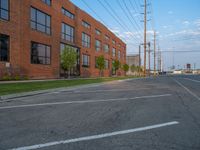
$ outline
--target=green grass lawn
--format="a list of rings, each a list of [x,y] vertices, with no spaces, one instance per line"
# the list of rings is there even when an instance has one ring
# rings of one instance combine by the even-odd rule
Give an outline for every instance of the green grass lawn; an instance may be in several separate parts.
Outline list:
[[[66,80],[48,81],[33,82],[21,83],[10,83],[0,84],[0,96],[5,95],[17,93],[26,92],[41,90],[52,89],[54,88],[67,87],[81,85],[96,83],[106,82],[111,81],[117,80],[131,78],[135,78],[133,77],[112,77],[108,78],[104,78],[88,79],[84,79]]]

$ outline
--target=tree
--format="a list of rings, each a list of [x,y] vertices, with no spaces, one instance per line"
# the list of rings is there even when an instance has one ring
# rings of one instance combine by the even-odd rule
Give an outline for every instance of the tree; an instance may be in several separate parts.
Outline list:
[[[77,53],[74,48],[69,46],[65,46],[65,47],[62,52],[61,55],[61,66],[65,73],[66,73],[67,70],[68,73],[68,78],[70,78],[70,71],[75,65],[77,61]]]
[[[128,72],[129,68],[129,65],[128,64],[124,64],[123,66],[123,70],[126,72]]]
[[[96,62],[97,68],[98,68],[100,72],[100,76],[102,76],[102,73],[105,67],[105,59],[103,55],[98,57],[97,56]]]
[[[142,68],[139,66],[137,66],[137,70],[138,72],[142,72]]]
[[[114,71],[116,72],[120,67],[120,65],[121,65],[119,60],[114,60],[112,64],[113,66]]]
[[[131,67],[131,72],[136,73],[134,74],[139,74],[139,76],[142,71],[142,68],[139,66],[135,66],[134,63]]]
[[[135,73],[134,72],[138,69],[137,68],[134,64],[132,65],[131,66],[131,72]]]

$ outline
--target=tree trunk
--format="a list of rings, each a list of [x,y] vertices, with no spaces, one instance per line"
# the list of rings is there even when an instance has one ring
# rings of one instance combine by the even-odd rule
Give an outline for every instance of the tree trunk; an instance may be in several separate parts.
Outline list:
[[[68,71],[68,79],[70,79],[70,68]]]
[[[103,71],[104,70],[100,70],[99,72],[99,76],[102,77]]]

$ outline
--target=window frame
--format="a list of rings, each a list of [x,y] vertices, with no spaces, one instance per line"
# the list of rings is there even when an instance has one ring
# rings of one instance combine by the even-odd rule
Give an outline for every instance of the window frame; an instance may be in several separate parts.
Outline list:
[[[109,44],[104,44],[104,51],[105,53],[109,53],[110,48]],[[107,49],[106,47],[107,45]]]
[[[82,42],[82,46],[86,48],[90,48],[91,46],[91,36],[87,34],[84,32],[82,32],[82,40],[81,38]],[[83,37],[83,35],[84,35],[84,36]]]
[[[1,20],[9,21],[10,19],[10,0],[6,0],[8,1],[8,9],[6,9],[1,6],[1,1],[3,0],[0,0],[0,21]],[[7,12],[8,14],[8,18],[6,19],[1,17],[2,16],[1,13],[2,15],[2,10]]]
[[[1,39],[1,36],[7,37],[8,38],[7,41],[8,41],[8,45],[7,45],[7,60],[2,60],[2,56],[1,56],[1,49],[0,49],[0,62],[10,62],[10,36],[5,34],[0,34],[0,39]],[[1,48],[1,47],[0,47]]]
[[[88,29],[91,29],[91,25],[87,22],[84,20],[82,20],[82,26]]]
[[[68,17],[69,18],[74,20],[75,18],[75,14],[74,14],[65,8],[63,6],[61,9],[62,14]]]
[[[108,59],[105,59],[105,67],[104,65],[105,69],[109,69],[110,68],[109,61]]]
[[[48,35],[51,35],[51,16],[48,14],[32,6],[30,8],[30,25],[31,29],[44,33]],[[38,12],[43,13],[45,16],[45,25],[40,23],[38,23],[38,18],[37,20],[38,16]],[[45,32],[42,31],[38,29],[38,25],[39,25],[45,28]],[[35,18],[35,20],[32,20],[32,8],[35,12],[34,16]],[[49,23],[50,21],[50,26],[47,26],[47,20],[48,16],[50,19]],[[34,23],[34,27],[35,26],[33,29],[32,23]],[[47,28],[48,30],[49,28],[49,34],[48,32]]]
[[[75,37],[75,28],[72,26],[64,22],[62,22],[61,25],[61,37],[62,39],[72,43],[74,43]],[[70,31],[70,34],[64,33],[66,32],[63,32],[63,24],[64,26],[64,31],[67,31],[69,30],[66,30],[66,27],[69,27]],[[71,40],[67,40],[67,36],[68,38]],[[73,34],[72,36],[71,34],[72,32]],[[64,39],[63,37],[64,35]]]
[[[107,35],[105,35],[105,39],[108,40],[110,40],[110,37]]]
[[[113,47],[112,50],[112,56],[115,57],[116,57],[116,48]]]
[[[84,54],[82,54],[82,67],[86,67],[89,68],[90,66],[90,55]],[[87,59],[85,62],[84,59],[84,55]],[[85,63],[86,63],[86,64],[85,65]]]
[[[52,55],[51,54],[52,54],[51,49],[52,47],[50,45],[44,44],[39,42],[31,41],[30,56],[30,63],[34,65],[44,65],[48,66],[46,65],[50,66],[51,64]],[[45,46],[45,56],[37,56],[38,58],[42,58],[40,57],[45,58],[45,63],[33,63],[32,58],[33,57],[32,50],[32,45],[33,43]],[[50,57],[47,57],[47,48],[48,46],[50,50]],[[48,62],[50,62],[48,65],[47,60],[47,59],[51,60]]]
[[[121,60],[121,52],[122,51],[118,50],[118,60]]]
[[[49,6],[53,5],[52,4],[52,0],[42,0],[42,2]],[[50,5],[48,2],[46,1],[50,1]]]
[[[95,29],[95,34],[97,35],[101,35],[101,31],[97,29]]]
[[[101,51],[101,41],[97,39],[95,39],[95,51],[97,52]],[[97,42],[99,42],[99,45],[97,45]]]

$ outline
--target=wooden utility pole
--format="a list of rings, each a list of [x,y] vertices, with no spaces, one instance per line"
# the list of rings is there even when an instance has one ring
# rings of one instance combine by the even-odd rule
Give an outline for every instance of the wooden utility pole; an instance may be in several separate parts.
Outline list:
[[[139,77],[141,74],[140,70],[141,66],[141,45],[139,45]]]
[[[156,33],[154,29],[154,78],[156,75]]]
[[[147,13],[147,0],[144,0],[144,76],[146,76],[146,31],[147,23],[146,25],[147,19],[147,15],[146,17]]]
[[[162,73],[162,54],[160,49],[160,70]]]
[[[148,52],[148,65],[149,69],[148,74],[150,76],[151,65],[150,67],[151,64],[150,61],[151,58],[150,53],[151,52],[150,47],[150,41],[148,44],[149,49]]]

